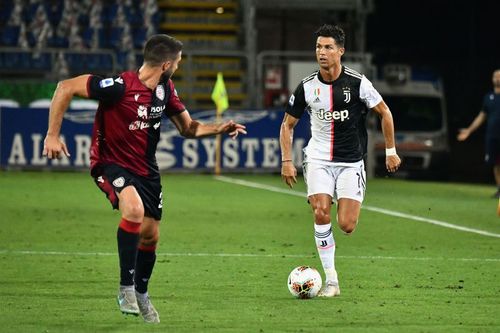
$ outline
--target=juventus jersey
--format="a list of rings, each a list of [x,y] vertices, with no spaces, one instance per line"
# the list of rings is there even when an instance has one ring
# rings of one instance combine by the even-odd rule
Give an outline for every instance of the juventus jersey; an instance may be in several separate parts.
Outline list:
[[[305,150],[305,163],[310,159],[337,162],[345,162],[350,163],[360,161],[366,153],[367,137],[365,122],[368,109],[372,108],[383,100],[370,81],[365,76],[343,65],[340,76],[334,82],[325,82],[318,71],[303,79],[290,98],[285,112],[296,118],[300,118],[305,111],[309,113],[311,125],[311,137]]]

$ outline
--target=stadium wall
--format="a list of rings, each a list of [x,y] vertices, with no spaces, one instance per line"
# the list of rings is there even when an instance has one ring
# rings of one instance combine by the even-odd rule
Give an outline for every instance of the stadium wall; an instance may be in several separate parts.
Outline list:
[[[42,156],[43,142],[47,128],[48,110],[31,108],[6,108],[0,108],[0,166],[6,170],[28,169],[53,170],[87,170],[90,164],[89,150],[91,142],[92,127],[95,111],[79,110],[68,110],[65,115],[61,134],[64,138],[71,155],[60,160],[49,160]],[[225,111],[224,119],[232,119],[247,126],[248,134],[233,140],[226,136],[222,137],[222,167],[224,171],[265,172],[277,172],[280,166],[279,132],[284,110],[248,110],[244,111]],[[156,156],[161,171],[184,172],[211,172],[215,166],[215,138],[191,139],[183,139],[173,124],[166,119],[162,122],[161,133]],[[299,168],[302,164],[302,151],[310,136],[309,121],[300,121],[295,130],[294,149],[295,163]],[[215,121],[215,111],[208,111],[191,112],[193,118],[207,123]]]

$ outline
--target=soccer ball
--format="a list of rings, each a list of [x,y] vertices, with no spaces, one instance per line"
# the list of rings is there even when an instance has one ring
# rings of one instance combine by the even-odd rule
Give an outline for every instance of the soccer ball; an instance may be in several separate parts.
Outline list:
[[[296,297],[302,299],[308,299],[317,296],[322,286],[322,281],[321,277],[319,273],[315,268],[307,266],[300,266],[293,269],[288,278],[288,288],[291,294]]]

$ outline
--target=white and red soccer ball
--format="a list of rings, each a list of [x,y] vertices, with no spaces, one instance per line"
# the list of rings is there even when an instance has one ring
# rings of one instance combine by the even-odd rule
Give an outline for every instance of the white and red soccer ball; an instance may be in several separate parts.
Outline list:
[[[288,288],[291,294],[296,297],[302,299],[307,299],[312,298],[317,296],[322,286],[322,279],[319,273],[315,268],[307,266],[300,266],[293,269],[288,278]]]

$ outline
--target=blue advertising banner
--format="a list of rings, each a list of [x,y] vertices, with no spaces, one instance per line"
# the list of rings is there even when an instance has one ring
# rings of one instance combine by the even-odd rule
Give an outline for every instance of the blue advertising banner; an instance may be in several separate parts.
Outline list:
[[[90,166],[89,155],[94,111],[68,110],[64,117],[61,134],[72,156],[59,160],[49,160],[42,156],[43,142],[47,129],[48,109],[8,108],[1,107],[0,112],[0,166],[5,169],[84,169]],[[229,171],[277,171],[280,167],[280,158],[279,133],[283,115],[283,110],[248,110],[246,111],[228,111],[223,114],[223,119],[232,119],[247,126],[248,135],[239,136],[235,141],[225,135],[222,139],[222,169]],[[163,119],[156,157],[161,171],[211,171],[215,166],[215,138],[187,139],[181,137],[173,123],[167,119]],[[293,152],[295,166],[302,167],[302,151],[310,136],[309,122],[306,113],[295,128]],[[192,118],[205,123],[215,123],[215,110],[207,111],[191,112]]]

